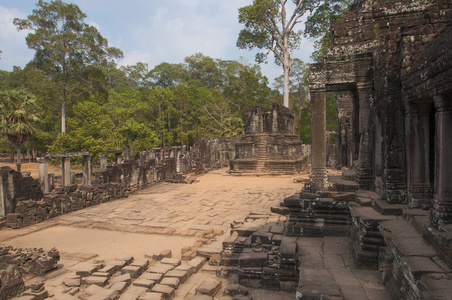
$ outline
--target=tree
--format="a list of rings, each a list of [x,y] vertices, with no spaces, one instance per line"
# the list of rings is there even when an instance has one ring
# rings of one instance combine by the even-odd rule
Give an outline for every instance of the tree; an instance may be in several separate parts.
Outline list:
[[[258,53],[255,60],[262,63],[266,58],[269,52],[273,52],[276,61],[282,65],[284,77],[284,102],[284,106],[289,107],[289,77],[290,69],[293,63],[291,60],[291,52],[299,47],[300,39],[302,34],[301,30],[295,30],[296,25],[302,22],[301,18],[307,10],[311,8],[313,0],[293,0],[294,8],[290,14],[287,10],[288,6],[287,4],[288,0],[254,0],[252,5],[239,8],[239,23],[244,24],[245,28],[241,30],[237,42],[237,46],[242,49],[251,49],[255,47],[259,49],[265,49],[268,53]]]
[[[20,147],[35,130],[35,123],[38,119],[35,103],[35,96],[23,90],[7,90],[0,93],[0,131],[12,144],[16,146],[17,152],[17,171],[20,171],[21,164]]]
[[[39,0],[32,14],[25,19],[14,18],[14,23],[19,30],[34,30],[27,35],[26,42],[28,47],[36,51],[33,61],[37,68],[53,79],[59,85],[61,104],[61,132],[66,132],[66,110],[67,98],[73,84],[87,68],[102,64],[106,64],[108,60],[122,57],[122,53],[118,48],[109,47],[106,39],[98,32],[96,28],[83,22],[86,16],[76,4],[67,4],[59,0],[55,0],[49,3]]]
[[[348,8],[352,1],[353,0],[326,0],[320,4],[313,14],[309,15],[305,24],[304,37],[317,39],[314,44],[315,50],[312,54],[311,58],[316,62],[323,62],[323,58],[327,48],[331,45],[331,39],[330,34],[333,24],[342,21],[342,17]]]
[[[233,117],[231,118],[227,118],[224,122],[222,126],[222,137],[227,137],[225,138],[232,137],[239,137],[245,134],[244,126],[244,122],[241,118]]]

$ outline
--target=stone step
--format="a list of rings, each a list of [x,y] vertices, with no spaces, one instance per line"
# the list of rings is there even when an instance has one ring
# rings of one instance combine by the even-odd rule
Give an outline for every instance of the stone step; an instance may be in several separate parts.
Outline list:
[[[350,192],[357,191],[359,188],[359,184],[354,181],[349,180],[345,180],[340,176],[329,176],[328,179],[329,181],[332,185],[332,189],[335,191],[346,191]]]
[[[380,231],[386,243],[386,264],[390,265],[385,274],[385,280],[392,281],[399,287],[404,287],[406,295],[411,295],[413,299],[448,299],[452,293],[452,271],[438,255],[438,250],[426,240],[422,236],[409,220],[405,220],[402,216],[394,220],[382,221],[380,224]],[[436,290],[432,290],[425,287],[435,282],[438,283],[440,279],[442,288]]]
[[[344,170],[342,173],[342,179],[347,180],[354,181],[356,177],[356,170]]]
[[[380,198],[372,198],[372,207],[377,211],[383,215],[403,215],[403,209],[401,205],[397,204],[390,204]]]

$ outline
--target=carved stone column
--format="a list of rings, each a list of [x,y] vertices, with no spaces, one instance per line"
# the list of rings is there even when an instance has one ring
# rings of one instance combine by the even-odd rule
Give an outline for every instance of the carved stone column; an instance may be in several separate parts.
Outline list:
[[[450,182],[452,175],[452,99],[446,97],[446,96],[441,95],[434,97],[434,102],[436,109],[436,120],[435,129],[436,133],[435,142],[436,149],[435,164],[435,176],[434,199],[430,215],[430,219],[433,226],[437,227],[446,224],[452,223],[452,185]]]
[[[312,189],[316,191],[323,190],[328,188],[326,169],[326,141],[325,137],[326,133],[326,90],[315,90],[310,92],[311,96],[311,142],[312,152],[311,157],[312,161],[311,184]]]
[[[37,160],[39,163],[39,179],[41,187],[43,193],[48,193],[50,190],[49,180],[48,173],[48,162],[47,158],[43,157],[38,157]]]
[[[373,132],[371,132],[370,123],[370,105],[372,94],[372,87],[370,83],[358,84],[359,110],[359,132],[360,136],[359,153],[359,163],[357,167],[357,181],[362,189],[363,188],[369,189],[373,182],[373,139]]]
[[[406,106],[406,138],[408,177],[408,202],[411,207],[418,207],[429,206],[432,198],[432,189],[430,181],[430,124],[430,115],[433,104],[429,101],[421,101],[414,103],[410,103]]]
[[[70,157],[61,157],[61,164],[62,172],[63,186],[67,186],[71,184],[70,164]]]

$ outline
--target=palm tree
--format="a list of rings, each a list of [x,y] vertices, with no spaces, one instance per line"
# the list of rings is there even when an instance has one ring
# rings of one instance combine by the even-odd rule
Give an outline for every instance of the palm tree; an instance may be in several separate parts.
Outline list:
[[[35,127],[35,123],[38,119],[36,112],[35,96],[24,90],[8,90],[0,92],[0,134],[4,135],[8,140],[10,142],[17,147],[17,171],[20,171],[21,164],[20,149],[21,145],[26,141],[28,137],[36,131]]]
[[[242,119],[235,117],[232,117],[225,119],[222,126],[222,136],[227,138],[228,137],[239,137],[245,134],[244,128],[244,124]]]

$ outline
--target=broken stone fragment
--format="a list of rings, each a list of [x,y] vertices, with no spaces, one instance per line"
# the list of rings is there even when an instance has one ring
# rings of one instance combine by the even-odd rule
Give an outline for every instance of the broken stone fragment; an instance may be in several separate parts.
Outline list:
[[[248,288],[242,285],[238,284],[231,284],[227,286],[226,286],[223,293],[224,296],[231,296],[231,297],[239,295],[245,296],[248,292]]]
[[[197,295],[200,294],[208,295],[212,297],[215,296],[221,287],[221,280],[218,280],[214,278],[210,278],[206,280],[205,280],[195,289]]]

